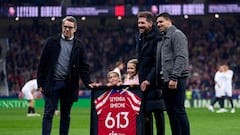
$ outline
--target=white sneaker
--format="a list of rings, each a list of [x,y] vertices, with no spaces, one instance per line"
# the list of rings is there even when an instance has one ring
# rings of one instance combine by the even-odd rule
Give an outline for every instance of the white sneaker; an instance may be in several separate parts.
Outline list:
[[[60,115],[60,111],[56,110],[55,113],[55,115]]]
[[[214,112],[214,109],[212,105],[211,104],[208,108],[209,111]]]
[[[224,108],[220,108],[220,109],[215,112],[218,113],[224,113],[229,111]]]
[[[37,113],[34,113],[33,116],[35,116],[40,117],[41,115]]]
[[[35,115],[31,113],[27,113],[26,116],[29,117],[33,117]]]
[[[230,112],[233,113],[235,113],[235,111],[236,113],[235,108],[232,108]]]

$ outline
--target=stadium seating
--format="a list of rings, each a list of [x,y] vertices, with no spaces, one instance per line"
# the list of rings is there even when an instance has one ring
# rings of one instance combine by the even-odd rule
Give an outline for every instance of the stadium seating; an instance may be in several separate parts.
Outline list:
[[[240,89],[240,64],[238,59],[240,58],[240,34],[239,30],[240,24],[239,15],[227,15],[220,19],[216,19],[209,15],[210,16],[192,17],[185,19],[180,16],[174,17],[176,25],[185,32],[189,40],[189,45],[190,67],[191,76],[188,80],[188,89],[195,92],[194,98],[210,98],[213,94],[213,88],[214,84],[213,77],[219,64],[228,64],[235,74],[234,76],[233,85],[234,89]],[[87,47],[89,62],[93,80],[104,84],[106,81],[106,73],[114,67],[114,63],[119,60],[126,62],[135,56],[135,33],[137,32],[136,21],[134,17],[125,18],[121,21],[112,19],[99,18],[84,22],[79,21],[79,27],[76,36],[82,40]],[[28,23],[23,23],[19,22],[8,26],[9,51],[7,57],[7,77],[10,95],[16,95],[19,91],[24,82],[30,79],[37,72],[37,68],[42,48],[42,44],[47,37],[60,31],[60,20],[53,22],[46,19],[34,19],[32,20],[27,20]],[[97,25],[93,24],[91,23],[97,23]]]

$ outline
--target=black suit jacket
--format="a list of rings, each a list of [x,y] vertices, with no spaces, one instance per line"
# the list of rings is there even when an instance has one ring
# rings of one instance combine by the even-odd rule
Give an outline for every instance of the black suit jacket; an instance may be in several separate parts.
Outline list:
[[[64,94],[67,98],[67,100],[71,102],[76,101],[78,100],[79,80],[81,76],[81,78],[84,84],[88,87],[88,84],[91,83],[89,73],[89,66],[86,61],[86,55],[85,48],[81,41],[76,38],[74,38],[74,43],[70,57],[69,68],[69,74],[66,81],[66,89],[67,89]],[[59,34],[54,36],[50,37],[45,41],[40,60],[37,76],[38,87],[42,87],[44,90],[43,94],[52,94],[52,88],[53,78],[54,68],[58,59],[60,52],[60,40],[61,34]]]

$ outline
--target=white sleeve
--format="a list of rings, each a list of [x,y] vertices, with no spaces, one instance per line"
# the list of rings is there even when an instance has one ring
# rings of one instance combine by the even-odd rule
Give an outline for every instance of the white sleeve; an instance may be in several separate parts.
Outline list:
[[[226,73],[226,77],[229,79],[232,79],[233,77],[233,71],[232,70],[228,70]]]
[[[33,81],[33,87],[36,91],[38,89],[37,80],[35,78]]]
[[[214,78],[215,83],[219,83],[220,76],[220,72],[218,71],[217,71]]]

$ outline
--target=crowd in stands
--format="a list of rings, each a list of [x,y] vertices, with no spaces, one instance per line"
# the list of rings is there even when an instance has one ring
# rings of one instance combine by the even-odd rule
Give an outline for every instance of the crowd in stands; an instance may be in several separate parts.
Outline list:
[[[228,19],[216,19],[208,20],[210,24],[206,23],[203,17],[199,19],[191,19],[185,20],[176,18],[175,24],[182,29],[189,39],[190,67],[191,76],[188,80],[188,89],[193,92],[193,98],[211,98],[214,90],[214,82],[213,78],[219,64],[228,64],[234,72],[233,89],[240,89],[240,30],[240,22],[239,17]],[[106,83],[106,77],[107,73],[114,68],[116,62],[120,60],[125,63],[130,59],[135,58],[135,34],[137,31],[136,22],[122,23],[119,20],[119,23],[103,23],[97,26],[83,26],[79,25],[76,36],[81,39],[87,48],[90,67],[91,77],[95,82]],[[60,30],[60,23],[47,23],[43,21],[35,20],[29,25],[20,23],[16,26],[12,25],[9,26],[8,31],[9,45],[10,49],[7,56],[7,77],[10,95],[14,95],[18,93],[24,82],[32,78],[36,74],[43,43],[46,38],[50,35],[57,34]],[[125,72],[126,68],[122,71]]]
[[[171,4],[196,3],[212,3],[216,4],[221,3],[228,3],[226,4],[232,3],[236,3],[240,1],[236,0],[0,0],[0,7],[3,6],[46,6],[89,6],[94,6],[98,5],[98,6],[102,5],[106,6],[121,5],[144,5],[163,4]]]
[[[2,7],[7,6],[5,7],[12,6],[39,6],[43,5],[54,6],[59,6],[61,5],[61,1],[63,0],[0,0],[0,7]]]

